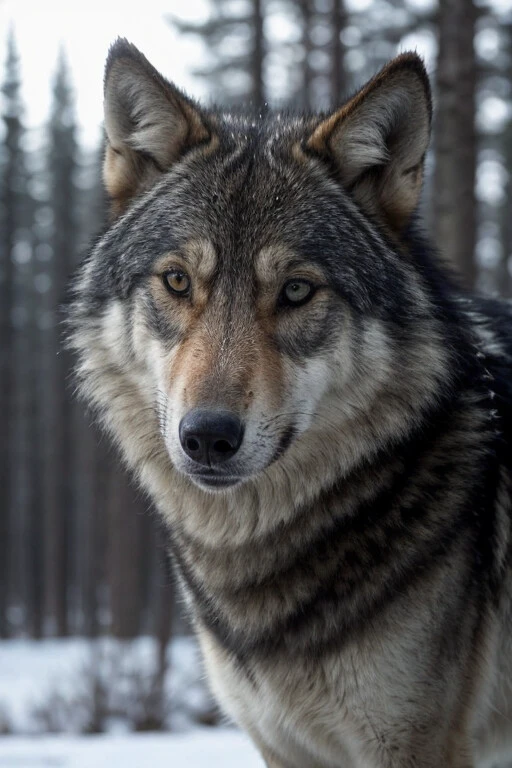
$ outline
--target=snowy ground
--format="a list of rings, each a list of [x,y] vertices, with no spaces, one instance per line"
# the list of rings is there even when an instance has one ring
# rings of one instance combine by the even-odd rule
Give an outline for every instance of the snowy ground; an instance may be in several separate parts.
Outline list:
[[[7,731],[15,735],[40,734],[46,730],[76,734],[87,729],[87,719],[90,714],[93,680],[99,680],[108,694],[110,708],[126,709],[125,713],[106,720],[106,730],[119,734],[133,729],[133,722],[138,716],[137,708],[141,708],[145,689],[149,684],[155,669],[157,649],[152,638],[143,637],[132,641],[122,641],[106,638],[94,642],[81,638],[57,639],[40,641],[20,640],[0,641],[0,732]],[[167,726],[174,731],[185,731],[202,711],[207,711],[211,706],[197,649],[193,638],[182,637],[173,641],[167,650],[168,670],[165,681],[165,687],[169,704]],[[45,709],[45,718],[40,716]]]
[[[212,705],[202,680],[203,675],[194,642],[189,638],[174,640],[168,651],[169,670],[165,683],[169,703],[168,720],[169,733],[136,734],[130,732],[133,722],[132,713],[137,714],[137,690],[144,689],[144,681],[150,677],[154,665],[156,646],[150,638],[142,638],[130,643],[106,639],[93,645],[87,640],[74,638],[65,640],[25,641],[20,640],[0,642],[0,732],[7,731],[10,735],[0,736],[0,768],[110,768],[117,765],[123,768],[170,768],[181,766],[189,768],[262,768],[263,763],[246,737],[232,727],[201,728],[193,721]],[[105,719],[107,733],[103,735],[80,735],[89,714],[92,670],[98,671],[115,703],[126,702],[126,713]],[[61,734],[55,735],[43,734],[47,722]]]
[[[125,768],[217,768],[263,768],[263,763],[252,746],[242,734],[230,729],[200,729],[185,735],[131,735],[120,737],[93,736],[76,738],[70,737],[35,738],[31,739],[14,737],[0,738],[0,768],[111,768],[116,765]]]

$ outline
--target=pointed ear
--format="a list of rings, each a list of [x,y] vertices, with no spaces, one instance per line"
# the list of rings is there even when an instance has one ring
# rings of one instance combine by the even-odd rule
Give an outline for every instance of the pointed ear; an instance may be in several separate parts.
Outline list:
[[[160,75],[136,47],[120,38],[110,49],[105,71],[104,92],[104,109],[107,144],[103,172],[105,186],[112,201],[114,213],[120,213],[133,197],[149,187],[187,150],[211,138],[205,120],[194,103]]]
[[[367,213],[381,218],[392,231],[399,233],[405,226],[418,204],[421,192],[424,161],[429,142],[432,110],[429,80],[421,58],[413,53],[406,53],[391,61],[388,65],[341,108],[318,124],[306,144],[308,148],[333,163],[343,184]]]

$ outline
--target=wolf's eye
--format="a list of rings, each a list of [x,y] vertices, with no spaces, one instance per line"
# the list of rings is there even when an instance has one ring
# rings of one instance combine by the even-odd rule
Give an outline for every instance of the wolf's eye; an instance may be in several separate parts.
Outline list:
[[[181,270],[174,268],[166,271],[163,275],[163,280],[166,287],[171,293],[181,296],[189,295],[188,294],[190,290],[191,281],[188,275]]]
[[[281,292],[280,299],[280,303],[289,306],[299,306],[305,303],[311,299],[314,293],[314,286],[306,280],[296,279],[295,280],[291,280],[285,284]]]

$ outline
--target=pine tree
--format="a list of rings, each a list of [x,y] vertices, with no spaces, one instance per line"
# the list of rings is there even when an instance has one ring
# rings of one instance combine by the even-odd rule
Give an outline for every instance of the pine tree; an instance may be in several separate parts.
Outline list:
[[[475,258],[477,215],[477,205],[474,192],[476,173],[477,141],[475,121],[477,70],[474,46],[474,40],[477,11],[474,3],[466,0],[448,0],[439,6],[439,50],[436,81],[437,91],[437,105],[435,127],[435,141],[436,163],[434,179],[434,208],[437,244],[450,262],[458,267],[470,287],[474,285],[477,272]]]
[[[77,234],[76,217],[76,201],[77,145],[72,93],[66,60],[61,51],[53,88],[53,99],[48,131],[48,201],[53,220],[49,241],[51,256],[47,273],[48,287],[45,296],[48,324],[44,334],[44,352],[47,363],[44,378],[43,404],[45,425],[43,491],[45,582],[45,613],[50,634],[66,635],[68,631],[68,609],[67,598],[69,567],[69,543],[72,509],[73,449],[71,393],[67,385],[71,362],[62,348],[60,305],[64,298],[69,275],[75,263]]]
[[[504,201],[501,207],[499,224],[502,249],[502,257],[500,262],[496,271],[496,287],[501,295],[508,298],[512,298],[512,180],[510,175],[512,166],[512,120],[508,120],[502,138],[502,149],[505,166],[508,170],[504,187]]]
[[[20,230],[23,225],[24,196],[26,192],[25,162],[22,145],[24,131],[22,121],[22,108],[20,94],[19,60],[12,28],[8,35],[5,77],[1,90],[3,101],[1,117],[4,128],[4,135],[0,158],[0,407],[3,415],[0,424],[0,636],[5,637],[8,632],[8,600],[11,587],[10,571],[12,562],[10,544],[13,515],[12,486],[13,468],[12,456],[14,385],[13,367],[15,302],[15,269],[16,247]]]
[[[331,35],[330,66],[331,98],[331,105],[337,105],[348,95],[347,80],[344,57],[345,52],[345,48],[342,42],[342,35],[347,23],[347,12],[344,0],[333,0],[332,8],[329,13],[330,17]]]
[[[73,480],[73,524],[70,538],[73,555],[72,560],[73,567],[69,579],[73,586],[73,611],[75,618],[74,631],[89,637],[97,636],[99,614],[98,599],[101,592],[105,592],[105,579],[102,564],[105,557],[102,544],[105,525],[107,504],[101,487],[103,475],[110,470],[112,460],[105,447],[105,440],[101,446],[98,430],[91,422],[91,414],[83,409],[82,403],[75,403],[72,425],[75,449],[73,457],[74,465]],[[79,211],[80,251],[86,249],[105,224],[107,206],[102,181],[102,168],[104,152],[104,144],[90,155],[82,154],[82,181],[79,193]]]

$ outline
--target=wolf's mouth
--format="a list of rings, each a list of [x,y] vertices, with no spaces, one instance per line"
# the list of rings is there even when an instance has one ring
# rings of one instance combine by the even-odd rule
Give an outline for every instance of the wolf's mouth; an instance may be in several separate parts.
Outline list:
[[[206,487],[210,489],[223,489],[235,486],[241,482],[243,478],[235,476],[223,476],[215,474],[211,474],[189,473],[189,478],[197,485],[202,488]]]

